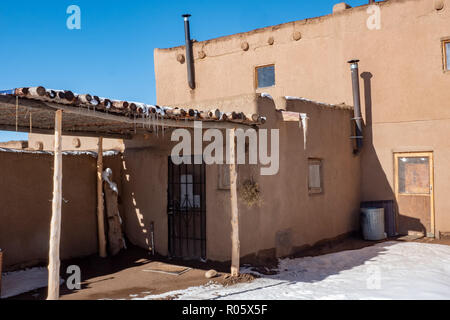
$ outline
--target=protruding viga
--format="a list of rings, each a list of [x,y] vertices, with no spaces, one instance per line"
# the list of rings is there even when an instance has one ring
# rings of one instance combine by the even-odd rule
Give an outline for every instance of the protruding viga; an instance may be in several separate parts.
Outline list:
[[[437,11],[438,9],[438,11],[443,9],[445,4],[444,1],[445,0],[434,0],[434,6]]]

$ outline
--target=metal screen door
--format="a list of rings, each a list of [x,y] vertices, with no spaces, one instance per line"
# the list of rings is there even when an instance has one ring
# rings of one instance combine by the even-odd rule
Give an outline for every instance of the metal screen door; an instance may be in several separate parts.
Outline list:
[[[434,202],[433,198],[434,194],[433,185],[433,153],[395,153],[395,191],[399,211],[398,224],[399,234],[420,235],[434,237]]]
[[[188,259],[206,259],[206,222],[205,181],[205,164],[188,164],[175,165],[169,156],[168,171],[168,222],[169,244],[169,255],[172,257]]]

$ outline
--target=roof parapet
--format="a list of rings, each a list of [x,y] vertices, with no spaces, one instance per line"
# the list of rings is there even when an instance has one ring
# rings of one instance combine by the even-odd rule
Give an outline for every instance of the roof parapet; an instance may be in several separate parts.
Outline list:
[[[353,8],[351,6],[344,2],[340,2],[342,3],[338,3],[333,6],[333,14],[336,13],[344,11],[348,9]]]

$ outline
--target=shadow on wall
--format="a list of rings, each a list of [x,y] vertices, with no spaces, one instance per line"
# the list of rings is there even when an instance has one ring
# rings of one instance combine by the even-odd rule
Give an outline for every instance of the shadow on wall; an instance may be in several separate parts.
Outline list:
[[[159,150],[150,147],[139,149],[126,149],[123,155],[122,165],[122,187],[121,196],[122,208],[126,238],[133,244],[151,251],[152,247],[151,222],[154,222],[154,236],[155,250],[162,255],[167,255],[167,218],[166,214],[167,194],[167,162]]]
[[[364,72],[360,75],[363,80],[364,94],[365,117],[364,134],[364,143],[361,155],[361,165],[362,179],[361,183],[362,193],[362,201],[383,201],[390,200],[394,201],[394,207],[396,214],[397,233],[407,234],[407,230],[426,234],[426,228],[419,219],[400,214],[395,192],[391,186],[377,154],[373,141],[373,118],[372,84],[373,74],[369,72]]]
[[[136,193],[133,189],[133,185],[135,178],[132,170],[129,169],[129,166],[126,160],[127,156],[124,155],[122,161],[123,166],[122,169],[122,180],[123,190],[122,190],[124,202],[125,230],[127,240],[136,245],[140,245],[144,244],[144,247],[150,251],[151,249],[150,229],[150,225],[145,225],[144,216],[141,212],[136,197]],[[129,231],[136,228],[140,230],[137,234],[133,231]],[[140,194],[138,191],[138,197]]]

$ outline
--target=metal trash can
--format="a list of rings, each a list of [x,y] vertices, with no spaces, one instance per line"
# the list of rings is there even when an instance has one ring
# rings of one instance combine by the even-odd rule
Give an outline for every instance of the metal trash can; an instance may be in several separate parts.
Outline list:
[[[361,208],[361,222],[363,237],[365,240],[374,241],[382,240],[387,238],[387,234],[385,232],[384,208]]]
[[[366,201],[361,203],[361,208],[384,208],[385,218],[385,231],[388,237],[394,237],[398,235],[397,230],[397,219],[396,206],[394,200],[380,200],[376,201]]]

